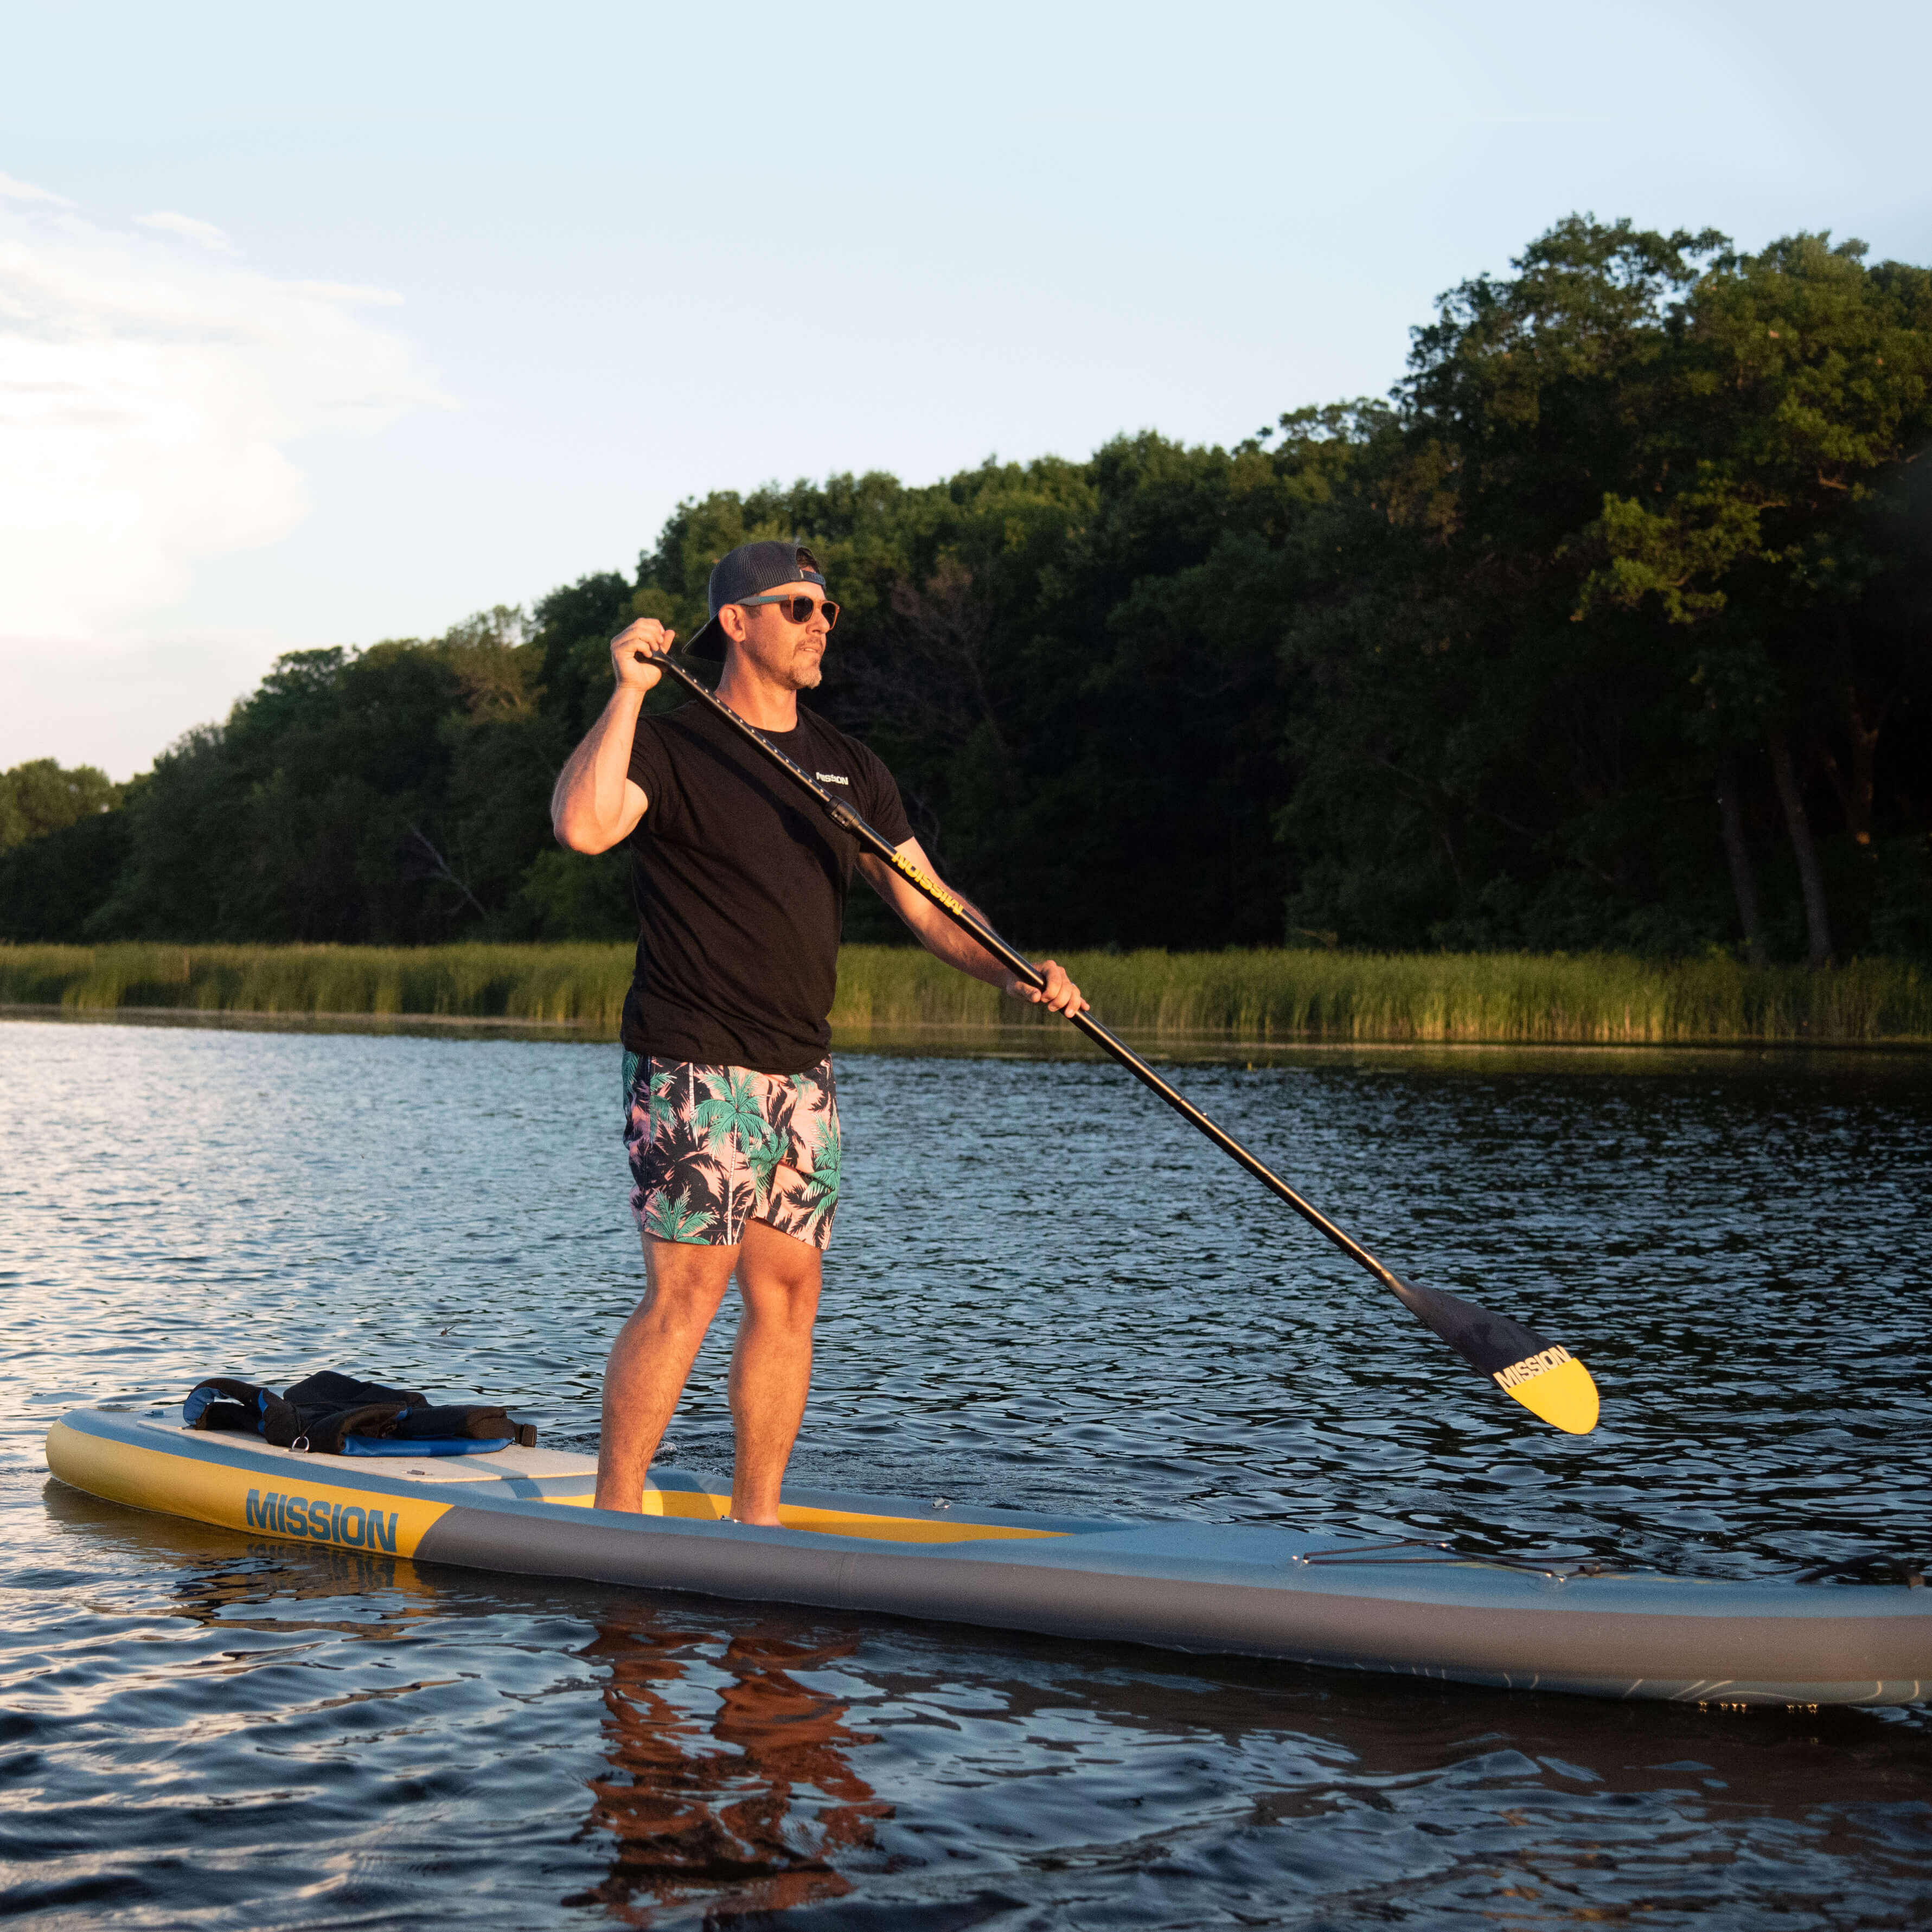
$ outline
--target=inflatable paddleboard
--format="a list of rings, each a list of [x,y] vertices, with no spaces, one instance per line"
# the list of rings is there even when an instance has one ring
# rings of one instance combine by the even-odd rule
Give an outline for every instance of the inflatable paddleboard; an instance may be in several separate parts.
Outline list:
[[[1651,1573],[1460,1555],[1443,1545],[1270,1526],[1080,1519],[928,1501],[787,1488],[779,1529],[727,1522],[728,1495],[676,1472],[656,1475],[639,1516],[594,1508],[594,1459],[536,1448],[456,1458],[359,1461],[280,1449],[250,1437],[190,1431],[172,1420],[108,1408],[72,1412],[49,1432],[46,1460],[57,1478],[102,1498],[271,1538],[483,1570],[838,1609],[1508,1688],[1730,1704],[1907,1704],[1932,1695],[1932,1588],[1681,1580]]]

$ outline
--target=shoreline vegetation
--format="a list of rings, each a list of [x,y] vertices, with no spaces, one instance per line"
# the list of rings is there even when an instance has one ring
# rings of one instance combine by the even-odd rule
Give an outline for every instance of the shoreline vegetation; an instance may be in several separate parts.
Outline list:
[[[1612,953],[1366,953],[1275,949],[1177,954],[1151,950],[1058,953],[1109,1027],[1139,1035],[1262,1042],[1544,1045],[1932,1045],[1932,974],[1909,962],[1864,959],[1826,971],[1749,965],[1720,956],[1666,962]],[[510,1022],[615,1030],[632,971],[632,948],[616,944],[463,944],[418,948],[134,944],[0,946],[0,1006],[91,1014],[142,1011],[328,1019],[362,1018]],[[1042,1016],[911,947],[850,944],[842,950],[833,1026],[842,1034],[978,1032],[1048,1024]]]

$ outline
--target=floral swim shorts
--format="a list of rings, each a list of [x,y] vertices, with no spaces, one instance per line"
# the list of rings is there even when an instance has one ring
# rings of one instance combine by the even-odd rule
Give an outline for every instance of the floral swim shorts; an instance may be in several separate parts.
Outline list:
[[[830,1058],[800,1075],[770,1075],[740,1067],[641,1057],[627,1050],[623,1053],[624,1136],[633,1181],[629,1204],[643,1235],[680,1244],[736,1246],[752,1220],[823,1250],[829,1244],[840,1184],[841,1138],[833,1070]]]

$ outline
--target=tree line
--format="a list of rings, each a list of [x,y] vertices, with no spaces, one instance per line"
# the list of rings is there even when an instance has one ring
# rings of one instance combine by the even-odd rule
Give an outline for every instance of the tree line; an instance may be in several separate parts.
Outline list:
[[[1745,254],[1715,232],[1660,234],[1573,216],[1534,242],[1505,276],[1478,276],[1443,296],[1388,398],[1294,411],[1230,449],[1125,435],[1086,459],[993,463],[922,487],[875,472],[685,502],[638,562],[468,620],[440,638],[289,653],[223,722],[190,731],[124,788],[40,760],[0,779],[0,937],[389,942],[616,936],[633,929],[620,857],[568,855],[550,842],[546,803],[555,770],[608,695],[608,639],[638,614],[695,629],[712,560],[750,538],[796,536],[818,552],[844,612],[813,704],[873,744],[898,775],[915,828],[943,869],[1023,941],[1052,944],[1736,951],[1754,959],[1932,954],[1932,274],[1804,233]],[[851,936],[886,938],[889,920],[858,894]]]

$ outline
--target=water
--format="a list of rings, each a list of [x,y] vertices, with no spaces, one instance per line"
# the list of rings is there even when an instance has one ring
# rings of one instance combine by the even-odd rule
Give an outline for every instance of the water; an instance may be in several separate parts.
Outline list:
[[[508,1400],[545,1418],[547,1441],[592,1443],[602,1354],[638,1289],[608,1046],[18,1023],[0,1028],[0,1264],[10,1341],[0,1416],[0,1909],[31,1923],[212,1927],[766,1924],[883,1928],[1557,1924],[1886,1926],[1932,1923],[1932,1720],[1926,1712],[1724,1712],[1500,1694],[812,1612],[374,1564],[117,1509],[51,1483],[40,1456],[46,1424],[72,1404],[167,1405],[210,1372],[280,1382],[323,1365]],[[1593,1437],[1562,1438],[1486,1388],[1376,1286],[1108,1066],[853,1054],[842,1064],[848,1173],[797,1474],[814,1482],[1088,1512],[1342,1525],[1749,1577],[1876,1550],[1932,1558],[1928,1335],[1932,1066],[1921,1058],[1326,1054],[1182,1071],[1178,1083],[1392,1263],[1530,1322],[1590,1361],[1606,1405]],[[672,1430],[681,1467],[728,1468],[721,1332]]]

